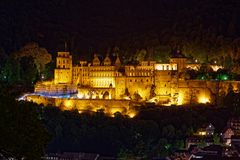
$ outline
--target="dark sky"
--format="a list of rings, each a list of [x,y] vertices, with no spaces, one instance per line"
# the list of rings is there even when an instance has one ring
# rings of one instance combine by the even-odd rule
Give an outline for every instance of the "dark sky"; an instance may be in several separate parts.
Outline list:
[[[200,17],[206,26],[221,26],[226,27],[231,19],[237,19],[234,21],[239,21],[239,17],[232,16],[239,13],[239,0],[145,0],[144,2],[139,0],[129,0],[127,1],[121,0],[35,0],[1,0],[0,16],[0,32],[1,36],[0,43],[7,53],[17,50],[27,42],[32,41],[38,42],[42,46],[47,48],[51,53],[64,48],[64,41],[68,41],[69,48],[77,52],[86,52],[94,50],[98,51],[102,51],[108,48],[122,43],[131,37],[140,37],[146,33],[153,32],[158,36],[160,31],[173,26],[182,22],[187,23],[191,23]],[[192,28],[185,28],[188,30]]]

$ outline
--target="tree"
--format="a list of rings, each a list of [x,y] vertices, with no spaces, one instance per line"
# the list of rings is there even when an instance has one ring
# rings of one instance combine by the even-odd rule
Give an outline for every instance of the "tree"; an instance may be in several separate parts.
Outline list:
[[[37,71],[37,66],[35,65],[33,57],[29,56],[27,57],[23,57],[21,58],[19,64],[20,62],[20,77],[23,82],[28,85],[31,84],[35,83],[39,78],[38,69]]]
[[[13,155],[18,159],[33,159],[40,160],[42,155],[43,155],[44,149],[49,139],[49,136],[47,131],[44,127],[42,122],[38,119],[37,108],[38,106],[35,104],[27,102],[18,102],[10,97],[2,96],[1,94],[0,99],[0,131],[1,129],[0,136],[0,150],[4,150]]]
[[[20,79],[20,66],[18,61],[11,57],[8,57],[4,66],[3,65],[1,80],[2,80],[10,84],[13,84],[19,81]]]
[[[49,80],[54,78],[54,72],[55,66],[55,62],[51,61],[51,62],[46,64],[45,67],[45,68],[42,73],[41,75],[41,79],[45,80]]]
[[[14,55],[16,59],[20,59],[24,57],[32,57],[36,66],[38,72],[41,73],[44,71],[45,67],[46,64],[50,63],[52,58],[51,56],[45,48],[41,48],[37,43],[33,42],[32,43],[28,43],[17,52]]]
[[[173,125],[168,125],[164,127],[163,126],[162,133],[163,137],[166,137],[168,139],[173,139],[175,136],[175,129]]]
[[[214,144],[217,145],[221,144],[220,140],[220,136],[216,134],[214,134],[213,137]]]
[[[135,155],[126,149],[121,149],[117,156],[117,160],[135,160],[136,159]]]
[[[156,153],[157,156],[158,154],[158,157],[162,157],[167,156],[169,152],[168,147],[169,144],[167,139],[163,138],[161,138],[158,140],[158,144],[157,144],[155,149],[154,149]]]

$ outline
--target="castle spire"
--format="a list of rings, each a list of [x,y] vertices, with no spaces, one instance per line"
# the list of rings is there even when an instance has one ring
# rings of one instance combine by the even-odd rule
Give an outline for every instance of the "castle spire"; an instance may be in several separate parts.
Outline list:
[[[117,55],[117,59],[116,57],[115,64],[116,66],[120,66],[121,64],[121,63],[118,53]]]
[[[109,57],[109,54],[107,53],[105,58],[104,61],[104,65],[111,65],[111,61]]]
[[[100,61],[96,53],[94,54],[93,65],[96,66],[100,65]]]
[[[67,42],[65,40],[64,45],[64,51],[67,51]]]

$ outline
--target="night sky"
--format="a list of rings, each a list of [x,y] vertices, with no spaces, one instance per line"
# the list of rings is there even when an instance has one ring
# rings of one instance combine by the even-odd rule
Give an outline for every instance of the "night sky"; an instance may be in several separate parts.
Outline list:
[[[135,48],[146,47],[147,44],[140,42],[154,39],[158,39],[161,43],[165,43],[164,30],[169,29],[167,35],[176,34],[180,29],[181,32],[188,31],[200,24],[206,30],[213,28],[219,32],[216,34],[227,36],[225,32],[230,22],[234,22],[234,38],[239,36],[240,2],[239,0],[161,0],[147,0],[143,2],[138,0],[121,1],[113,0],[88,0],[84,1],[76,0],[31,0],[27,1],[13,0],[1,0],[0,17],[0,44],[7,54],[14,52],[28,42],[35,41],[52,53],[64,49],[64,42],[67,41],[69,45],[69,50],[75,53],[105,52],[110,47],[119,46],[120,48],[129,47]],[[131,41],[132,46],[128,46]]]

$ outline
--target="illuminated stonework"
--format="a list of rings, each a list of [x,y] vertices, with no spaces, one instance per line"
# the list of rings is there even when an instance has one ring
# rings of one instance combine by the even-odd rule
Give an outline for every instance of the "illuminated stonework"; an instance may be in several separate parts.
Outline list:
[[[239,82],[235,81],[227,81],[221,82],[217,81],[195,80],[186,80],[183,76],[184,70],[188,67],[198,69],[200,64],[187,64],[184,56],[172,56],[169,63],[160,64],[155,61],[143,61],[138,64],[130,64],[122,65],[118,55],[112,58],[108,54],[103,58],[95,54],[92,62],[81,60],[78,65],[72,65],[72,57],[69,52],[59,52],[56,61],[56,68],[54,74],[54,81],[50,82],[40,82],[35,85],[35,93],[40,93],[46,95],[76,94],[75,99],[90,100],[89,102],[102,99],[112,101],[122,100],[145,103],[154,103],[160,105],[181,105],[193,103],[205,103],[203,104],[214,102],[212,94],[220,91],[216,89],[221,87],[221,92],[226,92],[229,84],[231,83],[234,89],[236,89]],[[108,106],[107,112],[113,115],[116,112],[124,112],[132,118],[137,112],[128,112],[128,109],[117,106],[116,107]],[[58,106],[63,106],[67,109],[77,106],[69,100],[65,100],[63,104],[58,104]],[[87,109],[96,110],[102,107],[92,106],[90,102]],[[222,67],[214,65],[214,70]],[[103,102],[102,106],[106,107]]]

